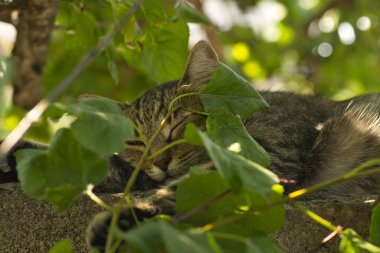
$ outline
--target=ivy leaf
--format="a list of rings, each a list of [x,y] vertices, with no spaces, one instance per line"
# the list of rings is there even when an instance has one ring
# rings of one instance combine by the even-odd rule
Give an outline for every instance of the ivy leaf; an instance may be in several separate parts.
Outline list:
[[[203,133],[199,132],[200,136],[209,155],[215,166],[224,179],[233,190],[238,191],[243,189],[253,193],[257,193],[261,195],[265,198],[269,198],[271,194],[273,186],[278,183],[278,177],[273,173],[260,165],[237,154],[223,149],[212,141]]]
[[[258,236],[256,236],[246,242],[246,253],[280,253],[282,252],[279,248],[274,241],[266,237]]]
[[[206,25],[210,24],[209,20],[201,13],[191,5],[185,0],[180,0],[179,3],[178,7],[177,7],[175,16],[173,17],[173,21],[177,21],[180,19],[186,20],[187,22],[194,23],[201,23]]]
[[[113,80],[114,80],[115,84],[118,84],[119,80],[119,76],[116,64],[114,63],[116,62],[110,61],[109,61],[107,65],[109,71],[111,75]]]
[[[164,9],[162,1],[152,0],[145,0],[141,7],[145,16],[146,20],[152,25],[166,24],[167,20],[168,20]]]
[[[59,129],[55,135],[47,151],[35,150],[21,150],[16,153],[18,175],[24,192],[33,198],[46,200],[53,204],[58,211],[62,211],[68,208],[72,201],[82,193],[86,188],[88,184],[95,184],[101,181],[105,177],[107,170],[107,162],[94,153],[85,149],[78,143],[73,134],[69,129]]]
[[[191,231],[183,232],[172,227],[162,220],[146,222],[139,227],[127,233],[121,233],[120,231],[118,236],[127,242],[122,249],[125,250],[130,247],[134,250],[145,253],[156,252],[160,252],[164,249],[169,253],[175,253],[179,252],[184,253],[202,253],[221,252],[210,234],[196,231]]]
[[[372,210],[371,222],[370,229],[370,242],[379,247],[380,247],[380,204],[378,203]]]
[[[179,184],[176,191],[176,199],[177,211],[180,213],[185,213],[214,199],[218,196],[219,199],[202,212],[185,220],[192,225],[196,226],[200,226],[214,222],[228,216],[235,215],[251,208],[265,204],[267,200],[257,194],[254,194],[244,191],[237,193],[228,193],[229,188],[227,184],[216,171],[209,171],[199,168],[193,168],[190,172],[188,177]],[[284,206],[279,206],[259,212],[252,213],[251,215],[231,224],[224,226],[221,230],[226,231],[234,232],[237,234],[250,236],[257,232],[264,233],[272,233],[280,229],[283,224],[285,212]],[[281,192],[273,190],[269,199],[273,201],[282,197]]]
[[[237,153],[241,155],[249,160],[253,161],[265,167],[269,167],[270,163],[270,159],[268,155],[264,149],[247,133],[244,126],[241,121],[239,117],[233,115],[222,111],[218,111],[209,115],[206,123],[208,136],[218,145],[224,148],[227,148],[231,151]]]
[[[187,124],[185,128],[184,137],[187,142],[191,144],[198,145],[204,146],[203,145],[203,143],[199,136],[197,127],[192,123],[191,122]]]
[[[71,241],[67,239],[63,240],[62,240],[58,243],[52,248],[49,251],[49,253],[74,253],[74,250],[73,250]]]
[[[341,234],[342,240],[340,244],[340,252],[343,253],[362,253],[360,252],[367,253],[380,253],[380,248],[370,243],[363,240],[354,230],[350,229],[345,229]]]
[[[189,33],[187,25],[183,20],[181,20],[175,23],[169,23],[162,27],[154,26],[147,28],[146,40],[143,41],[142,60],[146,71],[153,80],[160,83],[170,80],[178,79],[182,73],[186,63],[188,51],[188,41]]]
[[[125,140],[133,137],[134,133],[134,129],[132,121],[125,116],[117,104],[112,100],[104,98],[91,98],[80,102],[79,104],[73,105],[66,107],[69,113],[76,115],[78,117],[71,126],[73,133],[76,138],[85,148],[102,155],[110,155],[116,152],[121,152],[125,148],[124,144]]]
[[[252,87],[250,83],[241,77],[224,64],[219,63],[210,80],[207,86],[200,95],[200,97],[205,108],[206,112],[214,112],[222,109],[234,115],[240,115],[243,122],[255,112],[268,107],[268,105],[257,91]]]

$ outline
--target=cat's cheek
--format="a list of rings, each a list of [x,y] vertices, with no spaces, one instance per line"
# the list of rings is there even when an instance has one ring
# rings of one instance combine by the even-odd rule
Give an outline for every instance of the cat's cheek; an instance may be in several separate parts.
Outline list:
[[[145,169],[146,174],[154,180],[159,181],[161,181],[165,179],[166,177],[166,172],[162,171],[161,169],[154,165],[150,165],[148,169]]]
[[[168,175],[173,177],[180,176],[187,173],[189,169],[188,167],[183,164],[181,164],[181,161],[174,158],[168,166],[167,173]]]

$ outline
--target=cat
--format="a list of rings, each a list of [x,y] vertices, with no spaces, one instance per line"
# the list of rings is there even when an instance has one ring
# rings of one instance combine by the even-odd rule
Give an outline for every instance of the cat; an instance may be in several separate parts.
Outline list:
[[[293,182],[284,185],[286,193],[316,184],[328,179],[342,175],[368,160],[380,157],[380,94],[370,94],[339,102],[332,101],[322,96],[301,95],[285,92],[277,92],[261,91],[260,94],[271,107],[252,115],[245,123],[246,130],[268,153],[271,159],[270,169],[287,182]],[[191,51],[182,80],[168,82],[151,89],[130,105],[120,104],[126,116],[133,120],[147,138],[151,137],[166,115],[170,102],[178,96],[185,93],[202,91],[210,79],[218,63],[218,58],[215,52],[206,42],[202,41],[195,45]],[[212,169],[212,165],[204,149],[188,144],[181,144],[145,164],[143,173],[158,183],[151,189],[140,193],[140,199],[135,203],[138,219],[149,218],[158,213],[175,215],[175,200],[174,193],[177,180],[186,174],[191,166],[197,165],[207,169]],[[191,113],[185,110],[178,110],[167,122],[152,146],[151,154],[173,141],[182,139],[186,124],[190,122],[195,123],[200,129],[205,130],[205,117]],[[366,194],[380,191],[380,175],[345,183],[327,190],[324,194],[344,195],[349,194]],[[89,244],[101,248],[105,243],[105,236],[111,216],[104,213],[90,225],[88,240]],[[129,164],[135,167],[146,145],[140,136],[136,136],[135,140],[126,142],[125,152],[120,157]],[[183,107],[202,112],[203,107],[198,97],[190,96],[183,99],[179,102]],[[134,227],[134,222],[127,209],[120,219],[119,225],[125,230]],[[125,182],[126,178],[118,178],[118,182]],[[166,192],[165,196],[159,193]]]
[[[369,94],[338,102],[333,101],[319,95],[302,95],[285,92],[259,91],[270,107],[254,114],[244,122],[247,131],[268,153],[271,159],[270,170],[277,174],[283,183],[286,193],[343,175],[364,162],[376,158],[380,158],[380,94]],[[127,117],[133,120],[141,131],[143,136],[136,135],[134,139],[126,141],[125,150],[122,154],[114,155],[108,159],[110,166],[108,177],[95,190],[100,191],[121,191],[141,156],[146,144],[144,138],[150,138],[159,126],[167,113],[170,102],[181,94],[202,91],[206,86],[219,62],[217,55],[207,42],[201,40],[192,49],[181,80],[167,82],[148,91],[131,104],[119,103],[120,107]],[[132,190],[135,198],[134,209],[139,220],[151,217],[159,213],[171,215],[175,214],[175,191],[177,183],[185,176],[191,167],[199,166],[205,169],[214,169],[206,151],[201,147],[188,144],[180,144],[146,162]],[[191,110],[176,110],[168,120],[152,144],[151,155],[169,143],[183,138],[185,126],[192,121],[200,130],[205,130],[206,117],[189,111],[203,111],[203,106],[198,96],[187,96],[178,100],[176,104]],[[334,186],[321,194],[345,195],[350,194],[366,194],[380,191],[380,174]],[[98,215],[89,226],[87,238],[88,244],[101,250],[104,249],[108,227],[111,219],[110,213],[105,212]],[[134,227],[134,221],[127,208],[121,216],[118,224],[122,230],[127,230]],[[79,99],[88,99],[88,96],[83,96]],[[10,165],[15,167],[14,160]]]

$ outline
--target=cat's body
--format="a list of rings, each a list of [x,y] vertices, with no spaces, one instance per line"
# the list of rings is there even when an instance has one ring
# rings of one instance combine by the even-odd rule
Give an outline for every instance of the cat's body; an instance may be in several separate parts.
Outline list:
[[[341,102],[335,102],[321,96],[308,96],[282,92],[260,92],[270,107],[252,115],[245,123],[246,130],[267,151],[271,158],[271,164],[269,168],[283,180],[286,192],[309,186],[344,174],[368,160],[380,157],[380,94],[365,95]],[[151,138],[168,112],[168,107],[172,100],[185,93],[201,91],[207,84],[218,62],[215,52],[204,42],[199,42],[192,51],[182,80],[165,83],[150,90],[130,105],[120,104],[127,117],[131,118],[142,132],[142,136],[138,136],[133,140],[126,141],[125,153],[109,158],[110,170],[108,178],[99,186],[98,190],[121,190],[138,162],[146,145],[147,139]],[[158,213],[175,214],[175,194],[176,182],[187,173],[190,167],[197,165],[207,169],[212,169],[212,165],[206,151],[200,147],[188,144],[180,144],[147,161],[144,166],[133,189],[137,214],[140,220]],[[205,131],[205,116],[195,114],[189,111],[202,111],[203,107],[198,96],[185,96],[173,105],[180,107],[167,120],[163,128],[153,142],[150,154],[153,154],[169,143],[183,138],[184,128],[189,121]],[[324,193],[341,195],[380,192],[380,176],[378,175],[337,186]],[[90,227],[88,242],[102,249],[110,219],[109,215],[101,214]],[[133,220],[127,211],[122,215],[120,224],[129,224],[123,229],[133,228]]]

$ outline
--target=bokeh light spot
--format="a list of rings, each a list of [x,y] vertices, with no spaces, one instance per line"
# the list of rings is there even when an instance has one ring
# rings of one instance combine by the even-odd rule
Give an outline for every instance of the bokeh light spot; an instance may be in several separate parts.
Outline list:
[[[232,49],[233,56],[235,60],[240,62],[244,62],[248,60],[250,55],[250,51],[248,45],[245,43],[239,42],[234,45]]]

